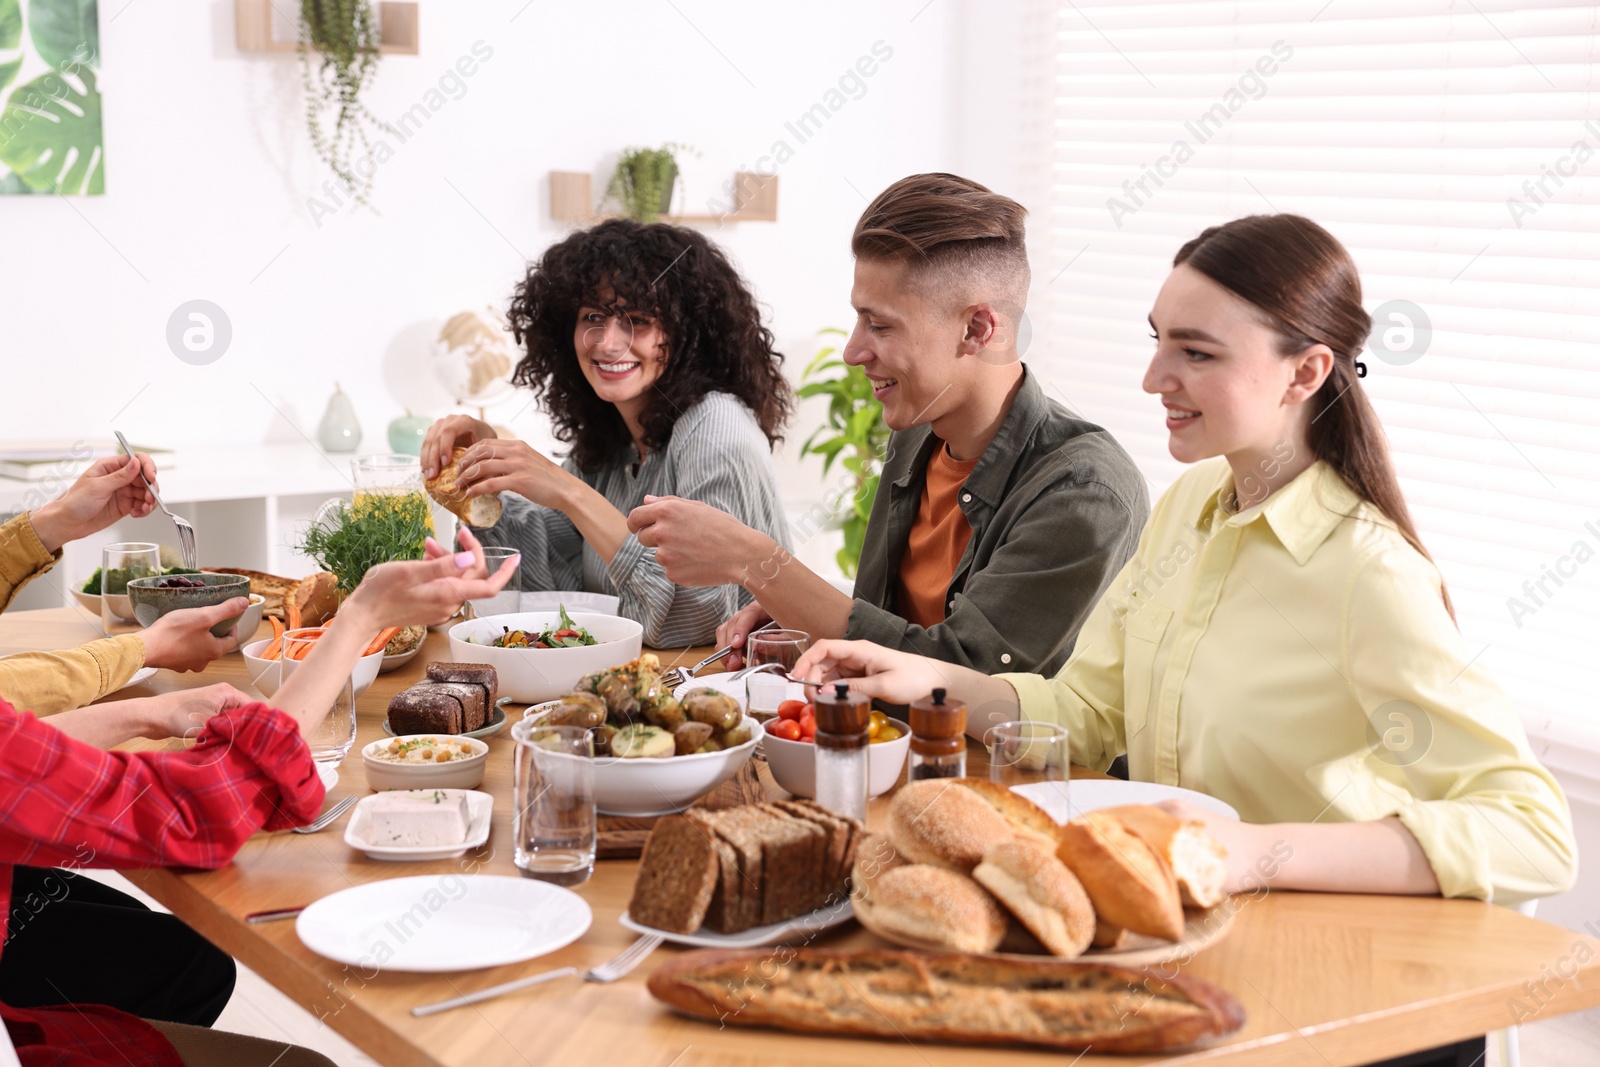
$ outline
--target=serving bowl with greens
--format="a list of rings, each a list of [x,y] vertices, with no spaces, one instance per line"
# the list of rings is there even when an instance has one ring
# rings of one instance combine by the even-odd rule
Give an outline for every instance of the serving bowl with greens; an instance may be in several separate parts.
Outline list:
[[[108,582],[101,568],[96,568],[93,574],[79,586],[72,589],[73,596],[82,607],[98,616],[101,612],[101,599],[106,585],[110,585],[109,604],[112,614],[125,621],[134,622],[138,620],[126,593],[127,584],[132,578],[144,576],[146,572],[134,569],[113,569]],[[162,575],[190,575],[198,572],[181,567],[163,568]]]
[[[639,657],[642,644],[642,627],[638,622],[617,616],[559,611],[527,612],[488,616],[455,624],[447,631],[452,661],[482,663],[496,667],[501,695],[519,703],[536,703],[568,694],[582,677]],[[585,631],[595,644],[560,644],[555,647],[500,647],[494,642],[503,641],[508,633],[553,634],[563,630]]]

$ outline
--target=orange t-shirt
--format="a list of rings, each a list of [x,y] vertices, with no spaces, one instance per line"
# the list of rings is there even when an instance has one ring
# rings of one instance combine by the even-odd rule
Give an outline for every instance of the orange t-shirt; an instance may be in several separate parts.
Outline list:
[[[947,617],[946,591],[970,539],[972,530],[959,504],[960,488],[980,460],[956,461],[951,457],[946,446],[942,444],[928,460],[917,518],[908,534],[907,544],[899,569],[900,591],[899,606],[902,617],[919,626],[931,627]]]

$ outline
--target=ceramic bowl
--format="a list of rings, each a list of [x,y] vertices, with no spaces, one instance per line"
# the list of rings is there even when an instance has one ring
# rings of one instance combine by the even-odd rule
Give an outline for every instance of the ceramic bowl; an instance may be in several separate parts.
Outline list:
[[[135,622],[136,620],[132,607],[126,594],[118,594],[110,597],[110,606],[114,616],[126,622]],[[79,588],[73,588],[72,594],[81,607],[97,616],[101,616],[102,595],[85,593]]]
[[[476,788],[484,777],[489,746],[476,738],[423,734],[379,739],[368,744],[361,749],[362,762],[369,787],[376,791],[397,789]],[[429,737],[446,737],[472,749],[475,754],[469,757],[444,763],[426,763],[404,764],[384,761],[376,758],[374,754],[386,748],[395,740],[404,741]]]
[[[815,746],[814,742],[790,741],[768,734],[763,744],[763,751],[773,778],[779,786],[798,797],[815,798]],[[899,778],[909,752],[910,728],[905,722],[890,719],[902,733],[898,739],[868,746],[868,760],[869,796],[876,797],[893,788]]]
[[[733,777],[750,758],[764,734],[760,722],[745,715],[741,722],[751,730],[751,739],[744,744],[722,751],[661,758],[631,758],[600,757],[594,760],[593,784],[596,806],[601,813],[620,816],[643,817],[671,814],[690,808],[697,799]],[[542,719],[545,709],[530,709],[523,720],[512,725],[512,737],[517,740]]]
[[[251,589],[248,577],[228,574],[201,573],[189,575],[136,578],[128,583],[128,596],[136,621],[146,628],[170,611],[216,605],[236,597],[247,597]],[[213,636],[226,637],[243,616],[243,612],[215,624],[211,629]],[[202,583],[198,586],[162,587],[159,583],[179,578]]]
[[[642,645],[642,627],[638,622],[617,616],[568,612],[575,625],[586,629],[600,642],[594,646],[548,649],[499,648],[472,640],[488,641],[506,629],[536,631],[559,624],[558,612],[528,612],[491,616],[455,624],[448,630],[451,661],[481,663],[496,667],[500,694],[518,703],[532,704],[566,695],[580,679],[589,674],[628,662],[640,656]]]
[[[291,660],[263,660],[260,655],[270,643],[270,639],[262,639],[244,645],[241,650],[253,686],[268,698],[272,697],[281,685],[280,666],[290,675],[300,662]],[[382,649],[358,660],[351,674],[353,695],[358,698],[370,687],[377,676],[383,660]]]

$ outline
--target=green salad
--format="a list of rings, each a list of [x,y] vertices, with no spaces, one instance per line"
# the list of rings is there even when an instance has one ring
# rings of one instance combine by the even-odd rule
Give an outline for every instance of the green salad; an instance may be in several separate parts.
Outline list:
[[[110,571],[108,576],[103,577],[101,568],[97,568],[89,579],[82,585],[82,592],[91,595],[101,595],[104,591],[114,595],[125,595],[128,582],[137,578],[154,576],[139,568],[115,568]],[[187,574],[201,573],[196,570],[177,567],[162,570],[160,575]]]
[[[536,632],[503,628],[504,633],[487,640],[481,640],[475,637],[469,638],[469,642],[487,645],[493,647],[543,649],[590,646],[598,644],[598,640],[585,628],[577,626],[565,610],[564,605],[558,605],[559,623]]]

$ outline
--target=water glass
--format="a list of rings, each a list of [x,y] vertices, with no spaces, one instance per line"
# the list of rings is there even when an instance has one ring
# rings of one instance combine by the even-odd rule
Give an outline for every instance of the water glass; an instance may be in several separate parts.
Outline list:
[[[107,636],[136,632],[140,629],[126,593],[127,582],[133,579],[159,575],[161,571],[159,544],[145,542],[119,542],[105,546],[102,553],[101,616],[103,634]]]
[[[478,618],[519,612],[521,600],[521,569],[517,568],[499,593],[491,597],[469,601],[473,611],[473,617]],[[494,575],[508,558],[518,555],[520,550],[508,547],[485,546],[483,551],[489,575]]]
[[[351,675],[346,673],[330,708],[320,724],[305,737],[313,759],[318,764],[337,765],[345,758],[354,744],[356,737],[356,706]],[[279,667],[281,684],[291,672],[288,665],[292,662],[298,667],[299,661],[309,654],[315,639],[301,639],[285,636]]]
[[[786,629],[771,629],[754,633],[747,639],[745,660],[748,667],[774,663],[782,665],[785,673],[791,673],[798,660],[809,647],[809,634],[803,631]]]
[[[595,805],[593,743],[588,728],[544,725],[526,719],[513,725],[512,736],[515,743],[513,843],[515,864],[523,875],[563,886],[581,884],[592,874],[597,842],[597,813]]]
[[[988,752],[990,780],[1009,787],[1026,786],[1025,795],[1062,822],[1069,818],[1068,787],[1070,776],[1069,731],[1059,724],[1022,720],[999,724],[989,729],[983,737]]]

